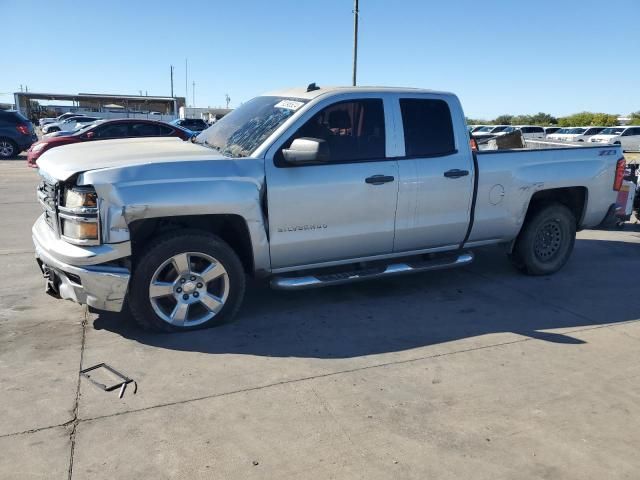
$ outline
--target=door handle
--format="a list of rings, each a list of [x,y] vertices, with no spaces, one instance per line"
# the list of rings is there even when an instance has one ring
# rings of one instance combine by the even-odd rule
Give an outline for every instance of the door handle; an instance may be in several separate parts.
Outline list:
[[[377,174],[379,175],[374,175],[365,179],[365,182],[368,184],[377,185],[381,185],[385,183],[393,182],[395,178],[393,176],[389,176],[383,175]]]
[[[452,169],[445,172],[444,171],[444,176],[447,178],[452,178],[454,179],[469,175],[469,170]]]

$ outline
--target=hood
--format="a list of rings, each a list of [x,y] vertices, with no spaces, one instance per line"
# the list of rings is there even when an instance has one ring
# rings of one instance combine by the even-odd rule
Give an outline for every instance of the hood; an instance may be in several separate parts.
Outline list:
[[[209,148],[173,137],[153,138],[149,137],[117,140],[103,140],[77,143],[58,147],[50,150],[43,154],[37,162],[38,167],[46,174],[58,180],[66,180],[77,173],[108,168],[170,162],[209,160],[219,158],[226,158]]]

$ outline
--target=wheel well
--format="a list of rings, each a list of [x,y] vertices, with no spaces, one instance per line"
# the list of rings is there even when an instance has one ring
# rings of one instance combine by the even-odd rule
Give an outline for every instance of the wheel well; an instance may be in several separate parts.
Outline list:
[[[217,235],[229,245],[239,257],[247,273],[253,273],[254,266],[252,245],[248,228],[245,219],[238,215],[219,215],[202,215],[144,219],[132,222],[129,227],[132,245],[132,254],[136,257],[145,245],[151,239],[171,231],[180,230],[185,228],[202,230]]]
[[[574,215],[578,229],[581,225],[585,209],[587,198],[587,189],[584,187],[568,187],[564,188],[558,188],[538,191],[532,197],[530,201],[527,213],[527,217],[539,209],[543,205],[556,202],[565,205]]]

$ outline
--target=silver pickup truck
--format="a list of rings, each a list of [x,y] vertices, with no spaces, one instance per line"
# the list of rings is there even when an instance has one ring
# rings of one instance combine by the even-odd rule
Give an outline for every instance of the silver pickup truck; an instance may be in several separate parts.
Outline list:
[[[246,276],[269,277],[274,288],[299,289],[465,265],[473,260],[473,247],[502,243],[515,266],[527,274],[542,275],[557,272],[570,257],[577,229],[597,226],[614,214],[616,196],[625,170],[620,146],[601,145],[540,150],[473,151],[460,102],[454,94],[414,89],[384,88],[319,88],[313,84],[306,88],[285,90],[261,96],[247,102],[195,138],[193,144],[173,138],[109,140],[59,147],[44,154],[38,162],[42,179],[37,195],[45,211],[32,228],[36,255],[51,294],[102,310],[121,311],[126,301],[137,323],[160,332],[209,327],[233,318],[244,296]]]

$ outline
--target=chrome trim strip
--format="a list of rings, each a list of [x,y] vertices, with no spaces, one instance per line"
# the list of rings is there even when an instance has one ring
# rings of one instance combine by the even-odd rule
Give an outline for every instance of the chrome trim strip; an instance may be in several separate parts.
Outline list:
[[[97,216],[89,217],[85,217],[63,213],[59,213],[60,218],[74,222],[79,223],[96,223],[98,222],[98,218]]]
[[[70,214],[76,214],[97,215],[98,213],[98,207],[72,207],[68,208],[63,206],[59,206],[58,208],[60,212],[64,212]]]

